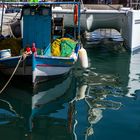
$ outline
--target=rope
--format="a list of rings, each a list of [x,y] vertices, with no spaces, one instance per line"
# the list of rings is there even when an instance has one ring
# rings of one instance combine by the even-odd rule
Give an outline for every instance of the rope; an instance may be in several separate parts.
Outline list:
[[[118,9],[114,7],[109,4],[107,4],[109,7],[115,10],[119,11],[121,9]]]
[[[1,90],[0,93],[1,94],[7,86],[11,80],[15,73],[22,59],[22,56],[20,56],[20,59],[19,59],[17,64],[12,74],[7,82]]]

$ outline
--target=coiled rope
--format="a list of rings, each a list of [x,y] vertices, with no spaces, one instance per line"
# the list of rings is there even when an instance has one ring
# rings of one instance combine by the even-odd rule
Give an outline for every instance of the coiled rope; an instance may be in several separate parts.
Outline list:
[[[20,59],[19,59],[17,64],[12,74],[9,79],[4,86],[0,91],[0,94],[3,92],[11,80],[17,70],[17,68],[18,68],[21,61],[23,57],[24,56],[20,56]]]

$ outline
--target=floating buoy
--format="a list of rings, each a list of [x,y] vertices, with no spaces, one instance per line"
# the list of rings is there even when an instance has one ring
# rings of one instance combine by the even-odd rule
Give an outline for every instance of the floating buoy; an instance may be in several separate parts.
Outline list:
[[[79,100],[81,100],[85,98],[86,91],[87,87],[87,85],[81,85],[83,86],[79,87],[79,89],[77,93],[76,99]]]
[[[88,68],[88,59],[86,50],[82,47],[79,51],[79,56],[82,68],[83,67],[84,68]]]

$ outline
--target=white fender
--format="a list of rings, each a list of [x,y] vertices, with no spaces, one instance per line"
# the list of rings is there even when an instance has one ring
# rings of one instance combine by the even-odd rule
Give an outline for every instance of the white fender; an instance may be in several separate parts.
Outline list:
[[[79,56],[82,68],[83,67],[84,68],[88,68],[88,59],[86,50],[82,47],[79,51]]]

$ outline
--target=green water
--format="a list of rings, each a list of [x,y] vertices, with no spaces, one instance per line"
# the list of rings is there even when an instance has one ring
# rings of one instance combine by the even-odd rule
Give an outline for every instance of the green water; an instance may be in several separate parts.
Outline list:
[[[89,68],[85,70],[81,68],[79,62],[73,69],[71,73],[67,76],[40,84],[33,90],[30,84],[25,80],[13,80],[6,89],[0,96],[0,140],[8,140],[12,139],[17,140],[104,140],[125,140],[123,139],[132,140],[140,140],[140,66],[140,53],[132,55],[126,51],[113,51],[104,46],[94,47],[91,45],[87,45],[88,49],[87,50],[89,62]],[[1,83],[1,89],[6,79],[2,76],[0,77]]]

